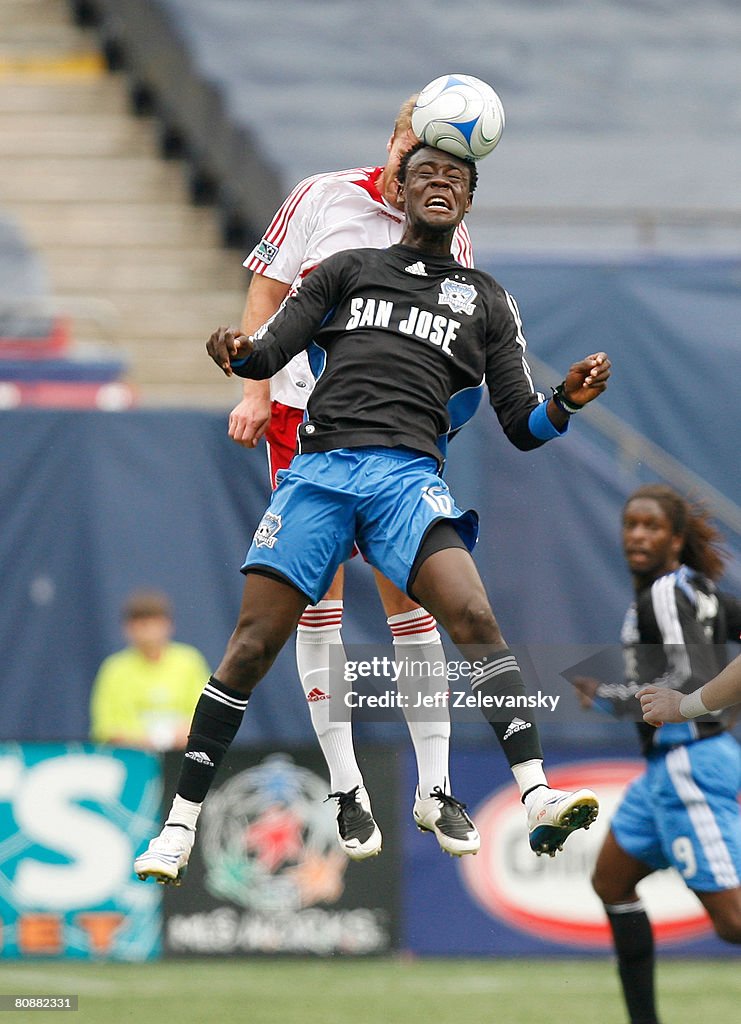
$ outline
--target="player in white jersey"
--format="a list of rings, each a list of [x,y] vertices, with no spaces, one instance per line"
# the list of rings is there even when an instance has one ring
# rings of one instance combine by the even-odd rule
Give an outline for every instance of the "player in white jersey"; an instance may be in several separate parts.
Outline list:
[[[405,222],[403,212],[393,207],[383,194],[384,167],[363,167],[315,175],[299,183],[284,202],[260,242],[243,264],[253,272],[287,284],[286,295],[295,293],[304,277],[329,255],[350,248],[387,248],[400,240]],[[294,359],[270,381],[270,400],[295,409],[305,410],[314,383],[306,355],[302,354]],[[472,250],[467,230],[462,224],[454,237],[452,255],[464,266],[473,267]]]
[[[296,292],[304,278],[328,256],[349,248],[385,248],[400,241],[406,220],[397,202],[397,172],[401,158],[417,141],[410,127],[415,95],[403,103],[387,145],[388,159],[384,167],[364,167],[318,174],[299,182],[278,210],[263,237],[243,263],[252,273],[241,329],[249,336],[271,317],[287,296]],[[440,706],[426,712],[414,709],[420,689],[429,694],[446,691],[445,657],[435,619],[373,569],[397,656],[416,665],[407,683],[410,688],[407,722],[417,758],[418,784],[413,816],[421,828],[434,832],[442,848],[451,854],[476,853],[481,841],[463,806],[451,796],[448,765],[450,725],[446,710]],[[338,692],[339,680],[333,679],[330,693],[329,651],[341,645],[343,572],[341,568],[323,600],[307,608],[299,623],[296,641],[297,666],[315,730],[329,769],[332,794],[338,801],[338,838],[347,855],[359,859],[378,852],[382,841],[354,752],[351,725],[337,713],[343,695]],[[244,380],[244,397],[230,414],[229,436],[250,448],[266,436],[271,486],[277,487],[276,474],[288,466],[296,448],[296,433],[315,383],[306,354],[302,352],[268,382]],[[474,265],[468,231],[461,223],[454,236],[451,254],[466,267]],[[428,662],[427,679],[419,673],[418,665]]]

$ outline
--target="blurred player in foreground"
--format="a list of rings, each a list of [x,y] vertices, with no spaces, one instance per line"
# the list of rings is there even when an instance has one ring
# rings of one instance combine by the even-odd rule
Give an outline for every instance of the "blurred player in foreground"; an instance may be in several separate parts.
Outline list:
[[[487,273],[463,269],[450,254],[451,237],[470,206],[476,182],[476,166],[425,145],[411,149],[400,165],[399,188],[408,219],[401,244],[385,250],[349,250],[326,259],[255,340],[221,327],[209,338],[208,352],[224,372],[266,379],[308,345],[324,364],[299,431],[299,448],[255,534],[243,568],[247,578],[238,622],[222,660],[197,705],[175,799],[164,830],[134,864],[139,876],[174,882],[187,864],[202,803],[226,751],[238,729],[250,694],[290,635],[308,603],[318,600],[356,542],[371,564],[434,613],[467,659],[478,663],[470,682],[514,772],[527,813],[532,850],[554,854],[573,830],[589,826],[597,814],[597,798],[588,790],[566,793],[548,788],[536,724],[522,705],[528,700],[517,663],[504,641],[470,553],[478,533],[478,516],[458,509],[439,473],[442,460],[437,441],[448,425],[447,405],[451,395],[486,378],[492,405],[510,442],[529,451],[566,432],[571,414],[599,396],[606,386],[611,364],[603,352],[574,363],[549,401],[533,390],[518,318],[508,295]]]
[[[682,693],[662,687],[646,686],[639,690],[636,695],[640,700],[644,721],[656,727],[660,727],[666,722],[678,723],[723,710],[741,702],[741,656],[739,656],[714,678],[690,693]]]
[[[605,906],[616,949],[620,976],[631,1024],[658,1024],[654,988],[654,946],[651,925],[635,886],[651,873],[673,865],[704,906],[719,937],[741,944],[741,817],[737,800],[741,782],[741,758],[738,744],[719,721],[709,716],[697,722],[679,719],[684,723],[656,729],[639,721],[638,730],[647,764],[646,771],[629,787],[615,815],[596,864],[592,885]],[[633,717],[636,696],[644,684],[660,682],[680,697],[717,673],[724,663],[726,639],[738,639],[741,628],[741,600],[718,591],[713,581],[721,576],[725,562],[717,547],[718,535],[707,514],[664,485],[647,485],[637,490],[623,507],[622,544],[636,596],[625,618],[622,635],[627,682],[615,685],[584,677],[574,680],[585,705]]]
[[[387,146],[388,158],[384,167],[363,167],[319,174],[300,182],[289,195],[244,265],[253,273],[241,325],[244,335],[251,336],[276,313],[287,296],[295,294],[305,279],[325,257],[349,248],[385,248],[401,239],[405,223],[403,208],[397,197],[397,173],[401,157],[418,141],[410,128],[415,95],[402,104]],[[414,803],[414,820],[435,834],[442,848],[451,854],[476,853],[480,844],[479,834],[458,800],[450,798],[449,754],[450,724],[447,708],[438,705],[432,715],[415,710],[417,692],[446,691],[445,656],[435,618],[374,569],[375,580],[398,659],[417,667],[413,678],[400,674],[399,691],[409,697],[409,708],[403,708],[416,757],[419,782]],[[329,770],[331,794],[338,803],[337,825],[338,841],[347,855],[356,860],[379,852],[383,841],[354,751],[351,717],[331,713],[344,698],[337,679],[329,693],[330,652],[343,658],[341,633],[343,610],[344,569],[341,565],[325,593],[301,615],[296,634],[297,667],[313,726]],[[244,379],[242,399],[229,416],[229,435],[237,442],[252,448],[265,435],[271,486],[277,487],[277,473],[287,468],[296,450],[296,436],[315,382],[306,351],[301,351],[269,381]],[[473,266],[471,243],[464,223],[452,234],[451,253],[462,266]],[[468,400],[478,403],[479,393],[473,388]]]
[[[101,665],[92,688],[90,712],[91,722],[91,737],[93,741],[151,750],[182,749],[186,744],[189,724],[202,689],[203,678],[209,671],[205,658],[196,648],[173,640],[174,624],[171,602],[164,593],[149,590],[132,593],[122,608],[122,625],[128,644],[126,648],[107,657]]]

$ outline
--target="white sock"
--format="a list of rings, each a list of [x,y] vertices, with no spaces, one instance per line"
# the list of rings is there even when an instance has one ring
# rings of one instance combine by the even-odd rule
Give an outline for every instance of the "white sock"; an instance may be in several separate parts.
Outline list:
[[[510,767],[525,805],[529,809],[530,798],[535,795],[538,787],[548,787],[547,779],[544,772],[542,759],[532,759]]]
[[[174,825],[183,826],[191,830],[195,831],[198,818],[203,804],[187,800],[176,794],[169,814],[166,823],[167,826]]]
[[[446,659],[435,619],[423,607],[387,618],[387,622],[392,633],[396,663],[405,662],[406,670],[401,672],[397,684],[398,692],[407,696],[409,705],[415,705],[420,695],[429,697],[447,693],[448,688]],[[449,745],[451,729],[447,702],[440,702],[428,707],[407,707],[404,711],[417,762],[419,792],[421,797],[427,798],[435,788],[440,787],[446,793],[450,792],[449,769]]]
[[[344,695],[351,688],[337,672],[333,673],[330,682],[330,645],[341,648],[341,628],[343,602],[325,600],[307,608],[300,619],[296,636],[296,659],[299,676],[308,704],[312,724],[330,774],[330,788],[332,792],[340,791],[345,792],[363,784],[362,774],[356,760],[353,743],[350,712],[344,705]],[[341,720],[343,708],[346,712],[346,720]]]

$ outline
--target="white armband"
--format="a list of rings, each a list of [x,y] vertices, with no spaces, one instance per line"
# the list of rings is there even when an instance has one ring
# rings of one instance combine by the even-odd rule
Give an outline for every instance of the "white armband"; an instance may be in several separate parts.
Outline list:
[[[703,687],[700,688],[682,697],[679,706],[680,714],[687,719],[693,719],[711,713],[708,708],[704,705],[701,694]]]

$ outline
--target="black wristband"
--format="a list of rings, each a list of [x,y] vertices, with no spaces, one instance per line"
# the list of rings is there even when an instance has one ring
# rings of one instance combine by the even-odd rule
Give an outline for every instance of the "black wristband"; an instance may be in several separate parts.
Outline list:
[[[575,403],[565,397],[565,381],[559,384],[557,388],[551,388],[554,402],[566,415],[570,416],[581,410],[584,406],[581,404]]]

